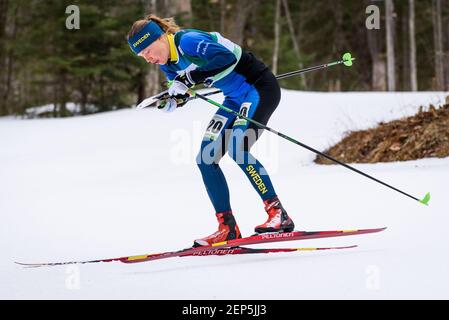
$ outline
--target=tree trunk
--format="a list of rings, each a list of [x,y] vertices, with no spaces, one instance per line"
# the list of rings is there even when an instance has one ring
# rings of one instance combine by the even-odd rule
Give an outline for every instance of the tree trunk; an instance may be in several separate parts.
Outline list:
[[[443,25],[445,25],[446,31],[446,42],[445,59],[444,57],[445,65],[445,71],[446,81],[445,90],[449,92],[449,14],[446,14],[446,20]],[[449,13],[449,0],[446,0],[446,4],[445,9],[446,9],[446,13]]]
[[[87,114],[88,93],[88,88],[89,84],[87,83],[88,84],[83,83],[80,87],[81,87],[80,94],[81,94],[80,99],[80,114],[83,115]]]
[[[0,19],[1,17],[0,24],[0,35],[2,35],[3,37],[4,31],[6,20],[7,12],[8,8],[9,0],[0,0]]]
[[[139,77],[138,75],[139,81],[139,82],[137,86],[137,103],[139,103],[145,99],[146,97],[147,99],[145,87],[146,81],[145,82],[146,76],[146,75],[144,71],[142,69],[142,72],[139,72]]]
[[[382,54],[382,49],[381,44],[383,41],[381,38],[382,34],[380,30],[373,29],[369,30],[370,29],[365,28],[367,37],[367,41],[372,64],[371,65],[371,87],[373,91],[386,91],[386,67],[385,60]],[[371,2],[368,0],[364,1],[368,6]]]
[[[60,104],[60,108],[59,113],[60,111],[60,117],[66,117],[67,115],[67,103],[69,99],[67,89],[67,85],[68,81],[67,76],[67,71],[65,70],[61,70],[60,81],[60,92],[61,99]]]
[[[333,43],[333,50],[334,56],[339,56],[344,49],[343,20],[343,13],[342,0],[334,0],[334,8],[333,13],[334,11],[335,27],[335,40]],[[335,78],[332,80],[334,83],[331,90],[335,91],[341,91],[341,84],[342,70],[343,69],[339,68],[335,70]]]
[[[409,82],[410,74],[410,52],[408,43],[409,37],[408,11],[406,6],[401,6],[401,44],[402,64],[401,87],[402,91],[410,91],[410,80]]]
[[[288,0],[282,0],[282,2],[284,10],[286,16],[291,38],[296,56],[298,60],[298,66],[301,70],[303,68],[303,64],[301,61],[301,57],[299,45],[292,20],[288,3]],[[306,78],[305,74],[300,76],[301,83],[301,87],[306,90],[307,88]]]
[[[231,15],[227,15],[226,19],[226,23],[224,35],[228,37],[232,41],[240,45],[243,45],[245,27],[249,16],[252,10],[257,3],[256,1],[236,1],[232,3],[227,2],[226,6],[227,8],[226,13],[232,13]]]
[[[190,22],[192,15],[191,0],[163,0],[156,4],[156,7],[164,9],[161,13],[164,17],[177,17],[182,19],[182,21],[186,21]],[[153,1],[154,0],[150,0],[150,8]]]
[[[6,71],[5,73],[6,67],[6,53],[5,46],[6,26],[8,7],[8,0],[0,0],[0,98],[4,97],[6,90]],[[0,116],[6,114],[6,102],[4,99],[0,99]]]
[[[436,81],[435,85],[436,85],[435,89],[439,91],[444,91],[444,73],[443,50],[443,46],[442,23],[442,11],[441,0],[433,0],[433,4],[432,8],[433,16],[434,41],[435,53],[435,73]]]
[[[4,90],[2,98],[2,103],[4,103],[4,114],[11,114],[15,112],[18,108],[13,108],[10,103],[11,98],[14,98],[14,85],[13,87],[14,76],[15,62],[16,58],[12,49],[10,48],[6,50],[5,67],[5,79]],[[19,4],[15,2],[15,8],[13,4],[11,19],[7,19],[5,34],[5,38],[11,39],[15,39],[18,31],[18,29]]]
[[[151,64],[145,78],[140,78],[146,83],[144,92],[144,96],[142,98],[142,93],[141,88],[138,88],[138,99],[137,103],[139,103],[146,97],[152,96],[156,94],[160,91],[160,75],[159,66]],[[160,4],[155,0],[145,1],[145,11],[147,14],[149,13],[165,15],[166,11],[165,0]]]
[[[59,108],[58,97],[58,93],[57,86],[53,83],[52,89],[53,93],[53,108],[52,117],[55,118],[57,117]]]
[[[386,16],[386,34],[387,56],[387,73],[388,87],[388,91],[396,91],[396,82],[395,61],[395,53],[394,40],[395,36],[394,31],[394,15],[395,15],[394,11],[394,7],[393,0],[385,0]]]
[[[386,84],[386,65],[385,60],[377,56],[373,61],[372,72],[373,70],[372,81],[372,89],[375,91],[385,91],[387,87]]]
[[[0,73],[4,72],[3,71],[3,60],[4,56],[5,40],[6,25],[8,8],[8,0],[0,0],[0,59],[2,59],[0,62]]]
[[[280,26],[281,4],[281,0],[276,0],[276,9],[274,25],[274,45],[273,54],[272,67],[272,71],[275,75],[278,73],[277,70],[279,54],[280,38]]]
[[[417,69],[416,48],[415,24],[415,0],[409,0],[409,38],[410,54],[409,58],[410,58],[409,64],[410,68],[410,91],[417,91],[418,89]]]
[[[220,0],[220,33],[224,34],[223,33],[225,32],[226,16],[226,9],[227,3],[226,5],[226,0]]]

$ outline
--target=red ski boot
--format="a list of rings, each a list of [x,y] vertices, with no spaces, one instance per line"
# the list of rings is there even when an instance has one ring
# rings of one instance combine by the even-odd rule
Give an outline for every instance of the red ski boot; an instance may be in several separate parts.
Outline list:
[[[255,227],[255,233],[280,232],[289,232],[293,231],[295,226],[292,220],[288,215],[286,211],[282,206],[280,202],[277,197],[264,201],[265,209],[268,215],[268,220],[263,224],[259,225]]]
[[[212,234],[206,237],[199,239],[195,240],[193,247],[206,246],[225,241],[230,240],[237,239],[241,238],[241,234],[234,217],[231,211],[216,214],[219,225],[218,230]]]

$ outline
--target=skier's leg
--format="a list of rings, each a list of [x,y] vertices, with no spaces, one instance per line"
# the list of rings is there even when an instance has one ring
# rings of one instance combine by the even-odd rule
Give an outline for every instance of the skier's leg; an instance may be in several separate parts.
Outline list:
[[[276,193],[273,186],[270,178],[262,163],[251,154],[250,150],[262,133],[264,129],[260,129],[250,122],[241,118],[237,118],[234,122],[232,129],[232,134],[229,140],[228,147],[228,153],[239,166],[248,178],[252,185],[263,201],[276,197]],[[246,95],[239,109],[239,113],[247,117],[263,124],[267,124],[269,119],[279,103],[280,96],[279,87],[270,88],[271,93],[267,94],[266,90],[258,90],[255,88]]]
[[[226,180],[220,167],[219,162],[227,151],[227,141],[229,138],[229,134],[226,134],[228,128],[232,127],[235,116],[219,109],[210,121],[203,138],[199,152],[196,158],[196,162],[202,175],[203,181],[210,199],[215,209],[216,213],[231,211],[229,196],[229,191]]]
[[[255,231],[259,233],[278,231],[290,231],[294,229],[294,223],[280,203],[269,176],[262,164],[250,153],[250,149],[261,135],[263,129],[260,129],[253,124],[243,119],[235,119],[233,127],[233,132],[228,147],[228,151],[230,155],[243,171],[263,201],[266,210],[268,214],[268,220],[263,224],[256,227]],[[280,89],[274,76],[271,72],[266,72],[262,78],[255,84],[254,89],[249,92],[241,106],[240,113],[262,124],[267,124],[269,119],[279,103],[280,99]]]
[[[210,121],[202,141],[200,150],[197,156],[196,160],[202,176],[207,192],[216,212],[216,217],[219,223],[218,230],[212,234],[208,236],[194,241],[194,246],[202,246],[242,237],[234,217],[231,209],[229,191],[225,177],[219,165],[219,162],[227,150],[227,145],[230,134],[229,130],[234,122],[235,116],[229,113],[219,109]],[[233,107],[232,103],[226,101],[222,104]]]

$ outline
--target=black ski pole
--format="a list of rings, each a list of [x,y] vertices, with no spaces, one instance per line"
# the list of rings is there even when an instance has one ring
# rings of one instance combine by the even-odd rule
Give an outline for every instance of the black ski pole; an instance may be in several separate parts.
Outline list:
[[[355,58],[352,57],[351,53],[345,53],[342,57],[342,59],[337,61],[332,62],[320,65],[294,71],[275,76],[277,80],[279,80],[290,77],[304,74],[310,72],[314,71],[328,68],[337,65],[343,64],[348,67],[351,67]],[[208,92],[202,95],[204,96],[208,96],[220,93],[223,92],[220,90],[216,90],[214,91]],[[193,100],[196,97],[192,97]]]

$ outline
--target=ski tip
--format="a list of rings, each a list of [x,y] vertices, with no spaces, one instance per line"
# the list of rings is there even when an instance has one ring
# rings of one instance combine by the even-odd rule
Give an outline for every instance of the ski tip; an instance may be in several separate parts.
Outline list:
[[[40,264],[30,264],[18,262],[15,262],[13,263],[24,268],[39,268],[44,266]]]
[[[424,197],[424,198],[419,201],[421,203],[427,206],[430,205],[427,203],[429,203],[431,196],[429,191]]]
[[[347,246],[333,247],[332,249],[340,250],[345,249],[351,249],[356,248],[359,246],[357,245],[349,245]]]
[[[346,246],[328,247],[317,247],[299,248],[294,249],[297,251],[317,251],[336,250],[351,249],[359,247],[358,246],[358,245],[350,245]]]
[[[386,227],[381,227],[380,228],[366,229],[362,229],[357,231],[361,233],[361,234],[366,233],[376,233],[384,231],[388,228]]]
[[[353,60],[354,62],[355,58],[353,58],[351,53],[347,52],[342,56],[342,57],[344,65],[348,67],[351,67],[353,64]]]
[[[346,246],[340,246],[334,247],[324,248],[322,249],[336,250],[351,249],[356,248],[359,246],[357,245],[350,245]]]

